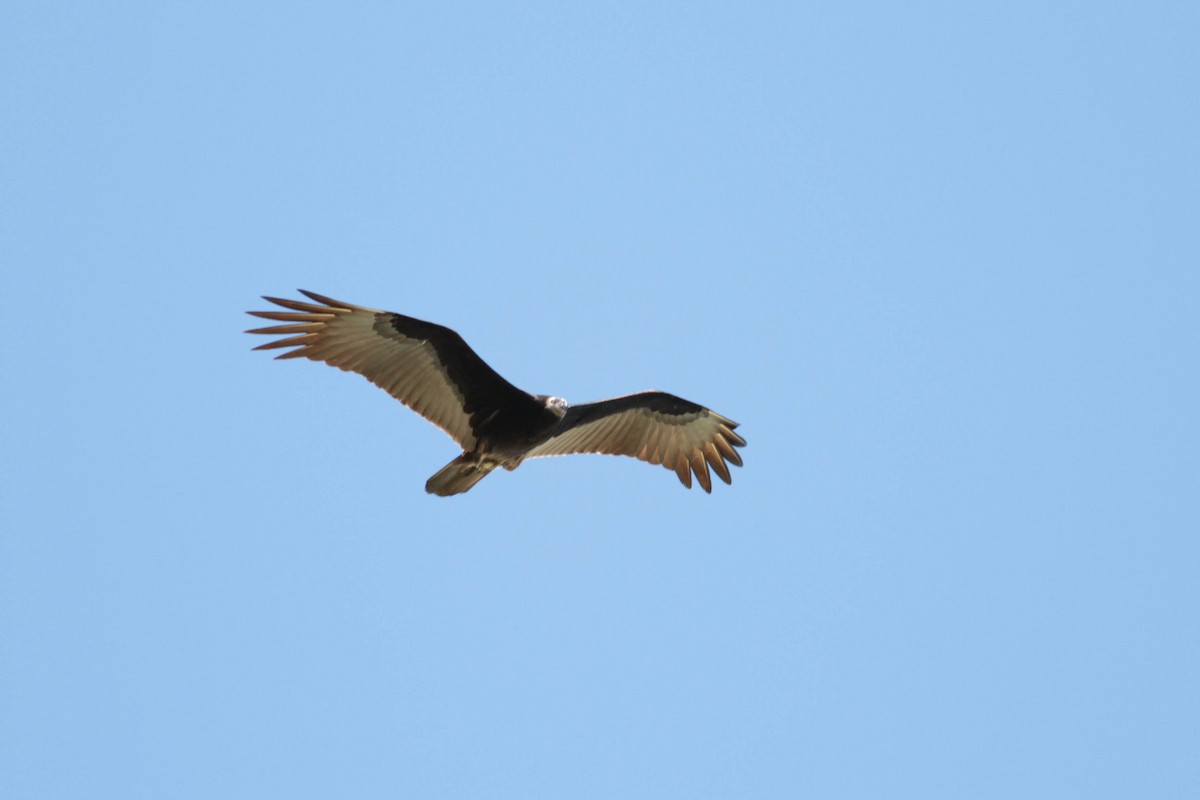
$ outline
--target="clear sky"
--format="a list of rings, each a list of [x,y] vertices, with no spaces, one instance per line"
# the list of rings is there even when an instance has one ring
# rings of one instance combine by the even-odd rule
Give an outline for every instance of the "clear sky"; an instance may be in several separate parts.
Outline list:
[[[0,452],[0,794],[2,798],[1059,798],[1200,797],[1200,371],[1200,7],[1193,3],[91,3],[9,2],[0,25],[0,332],[3,336]],[[517,386],[582,402],[657,387],[710,406],[743,425],[745,466],[708,496],[636,460],[590,456],[536,460],[449,500],[425,495],[424,480],[459,452],[449,438],[358,377],[307,361],[274,362],[244,333],[262,294],[294,296],[297,287],[450,325]]]

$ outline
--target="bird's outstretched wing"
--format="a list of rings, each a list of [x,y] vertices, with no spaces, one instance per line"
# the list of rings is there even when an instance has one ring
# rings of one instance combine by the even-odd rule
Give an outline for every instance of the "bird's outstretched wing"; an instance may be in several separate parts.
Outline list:
[[[514,406],[541,409],[534,397],[513,386],[486,364],[453,329],[389,312],[344,303],[311,292],[299,290],[315,303],[270,297],[263,298],[288,311],[249,311],[254,316],[288,324],[254,329],[247,333],[285,336],[253,349],[295,348],[276,357],[281,359],[303,357],[360,374],[449,434],[467,452],[475,448],[478,424],[495,416],[497,410]]]
[[[726,484],[731,482],[727,461],[741,467],[742,460],[735,448],[745,446],[745,440],[733,431],[739,424],[702,406],[664,392],[650,391],[588,404],[569,407],[555,435],[529,451],[526,458],[583,453],[598,453],[630,456],[674,471],[685,487],[691,488],[693,473],[706,492],[711,492],[710,466]]]

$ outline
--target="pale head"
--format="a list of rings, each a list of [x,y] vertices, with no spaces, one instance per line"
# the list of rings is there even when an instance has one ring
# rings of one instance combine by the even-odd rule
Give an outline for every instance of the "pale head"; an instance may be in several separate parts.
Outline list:
[[[569,404],[564,398],[555,396],[540,396],[546,408],[560,418],[564,416]]]

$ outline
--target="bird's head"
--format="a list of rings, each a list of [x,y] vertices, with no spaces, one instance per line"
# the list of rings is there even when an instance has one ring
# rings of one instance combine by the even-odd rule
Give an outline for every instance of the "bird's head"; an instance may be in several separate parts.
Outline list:
[[[569,404],[564,398],[555,396],[540,396],[546,408],[560,418],[564,417]]]

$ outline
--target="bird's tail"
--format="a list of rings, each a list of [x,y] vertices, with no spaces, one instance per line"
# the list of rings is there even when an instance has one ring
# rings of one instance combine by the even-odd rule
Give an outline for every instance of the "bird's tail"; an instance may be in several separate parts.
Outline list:
[[[426,484],[426,492],[440,496],[448,496],[465,493],[497,467],[497,463],[481,460],[477,454],[464,453],[430,477]]]

